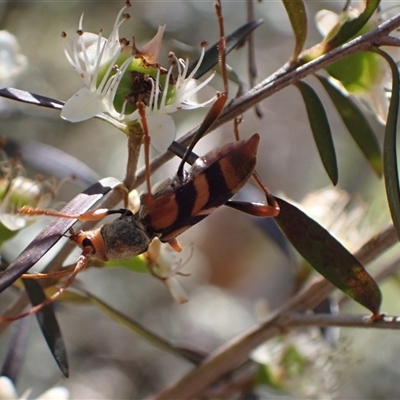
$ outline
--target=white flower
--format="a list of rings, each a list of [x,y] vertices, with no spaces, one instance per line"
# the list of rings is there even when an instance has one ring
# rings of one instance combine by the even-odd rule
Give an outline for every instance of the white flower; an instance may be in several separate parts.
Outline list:
[[[327,72],[331,75],[331,81],[342,91],[362,100],[374,114],[380,123],[386,124],[388,111],[391,82],[391,76],[389,68],[385,60],[377,54],[372,52],[359,52],[336,62],[326,68]],[[326,40],[333,36],[342,25],[347,21],[357,18],[360,14],[361,10],[350,7],[339,15],[329,10],[320,10],[316,15],[316,21],[317,27]],[[361,35],[375,28],[379,25],[379,13],[375,13],[358,34]]]
[[[33,180],[22,176],[18,176],[13,179],[9,183],[3,197],[0,200],[0,223],[4,225],[7,229],[13,231],[21,229],[28,225],[29,221],[33,221],[32,217],[20,214],[17,213],[17,209],[24,205],[28,205],[35,208],[44,208],[48,205],[55,194],[55,192],[48,189],[44,183],[37,180]],[[0,185],[5,182],[0,178]]]
[[[20,48],[16,37],[7,31],[3,30],[0,30],[0,87],[10,86],[14,84],[15,78],[25,71],[28,65],[26,57],[20,53]]]
[[[15,387],[13,383],[9,378],[5,376],[0,376],[0,400],[27,400],[31,390],[29,390],[20,397],[18,397]],[[37,398],[37,400],[69,400],[69,394],[68,390],[64,387],[59,386],[48,390]]]
[[[148,261],[148,266],[151,273],[166,285],[175,301],[179,304],[187,303],[188,299],[186,294],[176,278],[177,275],[183,275],[180,271],[186,263],[181,261],[177,263],[175,258],[176,253],[172,249],[169,244],[163,243],[156,237],[151,243],[148,250],[145,254]]]
[[[18,160],[8,158],[4,152],[0,151],[0,242],[7,239],[12,236],[19,230],[27,226],[31,222],[36,218],[20,214],[16,210],[25,205],[35,208],[45,208],[54,197],[57,191],[57,186],[54,182],[50,181],[33,180],[23,176],[23,168]]]
[[[188,63],[170,53],[171,63],[168,71],[158,65],[158,55],[166,26],[159,26],[158,32],[150,42],[140,48],[125,39],[119,39],[119,27],[130,16],[124,12],[130,5],[128,1],[126,6],[119,12],[108,40],[102,36],[102,31],[98,34],[84,32],[82,24],[83,16],[81,17],[78,31],[67,40],[70,49],[64,48],[67,59],[80,76],[85,86],[69,99],[63,108],[61,116],[72,122],[79,122],[104,113],[112,118],[116,126],[124,127],[141,121],[137,105],[138,101],[144,104],[147,123],[153,146],[160,151],[165,150],[175,137],[175,124],[169,114],[181,109],[191,109],[210,105],[215,97],[203,102],[198,101],[198,91],[208,84],[213,76],[199,84],[193,77],[200,66],[204,55],[204,48],[196,68],[188,75]],[[177,78],[173,78],[172,71],[176,68],[178,72]]]

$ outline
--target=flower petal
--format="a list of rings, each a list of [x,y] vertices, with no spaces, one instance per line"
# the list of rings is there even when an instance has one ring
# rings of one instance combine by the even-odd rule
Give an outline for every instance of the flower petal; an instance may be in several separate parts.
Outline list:
[[[158,57],[162,42],[163,35],[166,27],[166,25],[160,25],[157,33],[148,43],[143,46],[140,47],[139,50],[141,53],[149,57],[153,60],[154,64],[158,62]]]
[[[183,304],[187,302],[188,302],[188,298],[184,290],[177,280],[176,278],[168,278],[163,281],[169,290],[171,295],[177,304]]]
[[[107,110],[101,100],[97,96],[95,92],[91,92],[88,87],[83,87],[72,97],[67,101],[63,108],[61,112],[61,117],[71,122],[78,122],[86,120],[91,118]]]
[[[76,33],[72,35],[69,39],[69,44],[71,48],[75,50],[79,59],[90,65],[95,65],[97,58],[99,55],[99,48],[101,49],[107,43],[107,39],[100,37],[96,34],[88,32],[84,32],[84,33],[80,35]],[[105,56],[103,60],[104,63],[108,61],[108,60]]]
[[[175,138],[176,129],[174,121],[172,117],[166,114],[151,114],[147,116],[147,123],[151,140],[151,146],[159,153],[165,152],[169,146]]]

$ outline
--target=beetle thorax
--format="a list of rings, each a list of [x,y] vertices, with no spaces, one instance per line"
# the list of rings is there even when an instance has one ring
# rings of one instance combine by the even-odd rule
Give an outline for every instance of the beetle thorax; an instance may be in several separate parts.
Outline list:
[[[153,237],[149,237],[149,234],[144,226],[135,215],[124,215],[111,223],[104,225],[101,229],[101,234],[103,238],[107,257],[108,260],[117,260],[128,259],[147,251],[149,245]]]

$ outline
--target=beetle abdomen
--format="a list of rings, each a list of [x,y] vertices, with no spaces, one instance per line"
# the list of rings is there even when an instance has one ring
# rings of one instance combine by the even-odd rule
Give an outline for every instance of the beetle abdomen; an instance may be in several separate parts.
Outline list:
[[[149,229],[163,241],[167,241],[177,236],[206,217],[214,210],[224,204],[236,193],[241,189],[253,173],[256,163],[256,157],[259,140],[259,134],[254,134],[250,139],[227,144],[220,148],[211,151],[196,161],[189,172],[187,180],[178,186],[174,185],[169,189],[164,188],[161,192],[155,193],[152,199],[144,200],[139,212]]]

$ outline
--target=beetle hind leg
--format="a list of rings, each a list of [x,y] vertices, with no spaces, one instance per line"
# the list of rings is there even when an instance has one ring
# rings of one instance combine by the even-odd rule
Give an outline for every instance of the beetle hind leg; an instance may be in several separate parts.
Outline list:
[[[86,268],[88,261],[88,254],[84,251],[79,257],[77,262],[71,274],[66,281],[63,286],[59,288],[56,292],[41,303],[33,307],[28,311],[14,317],[0,316],[0,322],[10,322],[24,318],[28,316],[36,313],[40,311],[45,307],[52,303],[61,295],[65,292],[75,279],[78,273]]]

